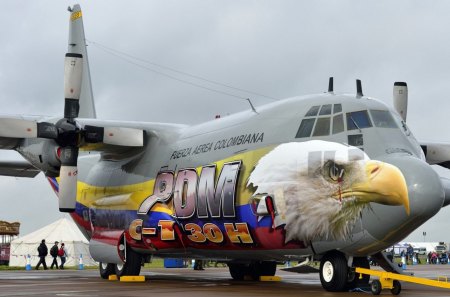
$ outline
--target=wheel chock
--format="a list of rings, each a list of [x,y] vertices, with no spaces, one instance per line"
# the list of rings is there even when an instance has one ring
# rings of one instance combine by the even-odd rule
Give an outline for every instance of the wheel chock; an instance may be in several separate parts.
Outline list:
[[[263,281],[266,282],[277,282],[281,281],[282,278],[279,276],[261,276],[260,275],[259,280],[263,282]]]
[[[117,281],[118,279],[117,275],[109,275],[108,280],[111,281]]]
[[[121,277],[120,278],[120,282],[145,282],[145,276],[123,276]]]

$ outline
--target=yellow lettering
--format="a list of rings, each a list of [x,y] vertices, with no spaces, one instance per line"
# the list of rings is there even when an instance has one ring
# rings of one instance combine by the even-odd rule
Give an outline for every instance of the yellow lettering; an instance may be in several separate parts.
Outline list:
[[[142,230],[143,220],[139,219],[136,219],[130,223],[129,230],[129,234],[131,238],[138,241],[142,240]]]
[[[165,241],[170,240],[175,240],[175,234],[173,226],[175,222],[170,220],[160,220],[158,223],[159,228],[160,226],[161,234],[161,240]]]
[[[247,223],[226,223],[224,224],[226,232],[229,238],[232,243],[245,243],[249,244],[253,243],[253,240],[251,236],[248,228]]]
[[[219,227],[214,224],[210,223],[206,223],[203,227],[203,232],[206,238],[210,241],[216,243],[222,243],[224,239],[222,231],[219,228]]]
[[[190,231],[191,233],[188,237],[191,241],[199,243],[202,243],[206,241],[206,237],[205,236],[202,232],[202,228],[196,224],[192,223],[189,223],[185,225],[185,229],[186,231]]]

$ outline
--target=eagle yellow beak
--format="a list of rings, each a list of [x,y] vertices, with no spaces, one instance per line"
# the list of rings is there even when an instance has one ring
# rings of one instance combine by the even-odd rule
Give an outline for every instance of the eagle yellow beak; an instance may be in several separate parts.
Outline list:
[[[359,182],[349,185],[350,189],[344,189],[341,194],[341,198],[356,197],[363,202],[373,202],[385,205],[399,206],[403,205],[407,214],[410,214],[408,191],[405,179],[402,173],[396,166],[382,162],[373,160],[369,160],[366,164],[365,169],[365,177]]]

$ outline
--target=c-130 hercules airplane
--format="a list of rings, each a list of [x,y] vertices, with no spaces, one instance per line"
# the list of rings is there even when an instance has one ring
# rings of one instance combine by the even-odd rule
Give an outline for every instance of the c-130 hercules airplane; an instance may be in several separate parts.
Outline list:
[[[111,121],[96,120],[80,5],[74,5],[70,10],[69,45],[65,60],[65,99],[64,118],[1,116],[0,121],[0,148],[18,151],[27,161],[0,162],[0,175],[34,177],[42,170],[58,196],[60,212],[69,212],[78,226],[90,241],[90,255],[100,263],[100,277],[138,275],[142,264],[153,256],[176,258],[214,259],[227,262],[232,279],[241,280],[248,275],[256,279],[263,275],[275,275],[277,262],[292,260],[307,262],[312,259],[320,260],[320,278],[323,288],[329,291],[342,291],[369,283],[368,275],[361,279],[355,276],[354,267],[369,267],[367,256],[374,256],[385,270],[396,270],[381,251],[401,240],[450,203],[450,183],[435,172],[429,164],[450,165],[449,147],[439,144],[419,144],[406,124],[407,86],[402,82],[394,84],[394,110],[375,99],[364,96],[358,80],[356,95],[334,94],[332,78],[327,93],[291,98],[193,126],[173,124]]]

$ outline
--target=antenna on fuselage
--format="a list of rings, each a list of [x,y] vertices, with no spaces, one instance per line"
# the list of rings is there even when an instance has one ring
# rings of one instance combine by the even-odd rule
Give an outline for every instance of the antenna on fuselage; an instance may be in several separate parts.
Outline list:
[[[255,112],[257,115],[258,113],[254,107],[250,99],[248,98],[245,99],[249,102],[249,103],[253,112]]]
[[[331,77],[329,78],[328,93],[333,93],[334,89],[333,88],[333,77]]]
[[[356,82],[357,93],[356,94],[357,98],[359,98],[363,96],[362,87],[361,80],[357,79]]]

